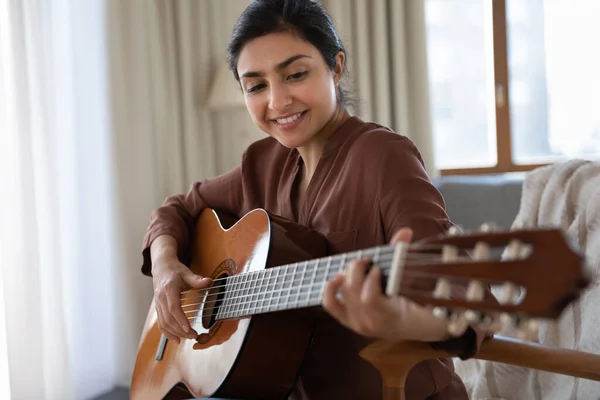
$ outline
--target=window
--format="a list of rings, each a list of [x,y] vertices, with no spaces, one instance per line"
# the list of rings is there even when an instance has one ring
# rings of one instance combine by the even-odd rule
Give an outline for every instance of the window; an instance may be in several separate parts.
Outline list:
[[[551,0],[427,0],[425,4],[432,121],[436,162],[443,174],[464,174],[525,171],[544,164],[577,157],[593,159],[600,158],[600,75],[600,52],[594,50],[596,38],[600,37],[600,25],[594,22],[600,17],[600,0]]]

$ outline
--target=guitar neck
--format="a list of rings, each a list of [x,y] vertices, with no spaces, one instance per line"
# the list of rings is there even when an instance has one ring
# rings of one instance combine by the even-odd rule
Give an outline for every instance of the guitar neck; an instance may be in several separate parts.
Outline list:
[[[298,309],[320,305],[322,301],[323,289],[326,283],[344,270],[347,263],[353,260],[367,257],[383,271],[390,270],[395,247],[386,245],[358,251],[271,268],[260,271],[241,274],[228,277],[224,296],[217,315],[216,319],[228,319],[278,311]]]

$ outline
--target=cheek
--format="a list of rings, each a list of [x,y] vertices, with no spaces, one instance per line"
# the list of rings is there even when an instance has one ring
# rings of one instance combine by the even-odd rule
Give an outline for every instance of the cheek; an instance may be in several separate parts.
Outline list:
[[[308,85],[303,85],[299,90],[296,97],[305,104],[313,108],[318,108],[319,111],[329,111],[336,106],[336,98],[335,86],[330,79],[320,79],[315,81]]]
[[[254,122],[258,125],[260,125],[264,123],[266,112],[266,102],[260,98],[263,96],[254,96],[256,97],[246,98],[246,106],[249,113]]]

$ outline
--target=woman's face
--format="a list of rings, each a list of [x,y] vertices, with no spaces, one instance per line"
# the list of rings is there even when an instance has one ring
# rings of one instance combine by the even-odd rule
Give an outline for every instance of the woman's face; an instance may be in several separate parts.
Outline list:
[[[337,86],[341,77],[344,55],[340,52],[337,57],[338,64],[334,72],[329,68],[317,48],[295,35],[288,33],[277,33],[260,37],[249,42],[244,46],[239,56],[237,68],[249,113],[258,127],[288,148],[295,148],[304,146],[312,140],[332,117],[337,107]]]

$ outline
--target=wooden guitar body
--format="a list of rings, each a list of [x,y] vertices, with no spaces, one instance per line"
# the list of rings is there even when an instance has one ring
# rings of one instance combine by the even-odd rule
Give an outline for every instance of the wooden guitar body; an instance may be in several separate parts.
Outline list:
[[[312,335],[313,319],[303,310],[276,312],[235,319],[211,321],[212,310],[206,306],[197,311],[198,317],[190,322],[199,335],[197,340],[182,339],[180,343],[165,340],[158,327],[154,304],[152,304],[143,330],[130,391],[131,399],[147,400],[168,398],[178,399],[212,397],[285,399],[292,389]],[[197,222],[192,255],[189,266],[194,273],[213,278],[216,282],[225,277],[324,256],[327,250],[326,240],[313,231],[269,215],[263,210],[253,210],[228,229],[225,217],[207,209]],[[184,298],[182,305],[199,303],[199,295],[190,299]]]

